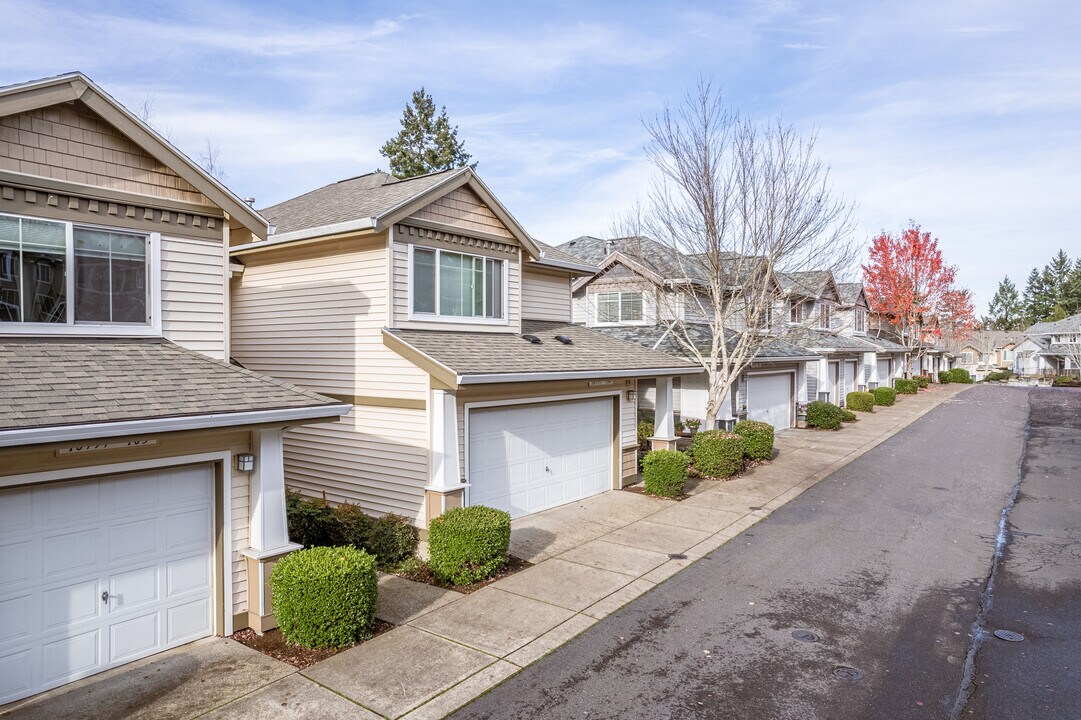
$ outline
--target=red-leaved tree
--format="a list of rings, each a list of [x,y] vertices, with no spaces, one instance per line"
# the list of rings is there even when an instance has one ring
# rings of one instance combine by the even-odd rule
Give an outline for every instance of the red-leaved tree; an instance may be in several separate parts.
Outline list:
[[[938,240],[913,223],[899,237],[885,232],[872,240],[869,263],[863,266],[865,292],[872,311],[896,327],[903,343],[914,349],[921,348],[921,342],[944,336],[953,339],[964,339],[971,332],[975,319],[970,290],[954,287],[957,268],[946,263],[938,246]]]

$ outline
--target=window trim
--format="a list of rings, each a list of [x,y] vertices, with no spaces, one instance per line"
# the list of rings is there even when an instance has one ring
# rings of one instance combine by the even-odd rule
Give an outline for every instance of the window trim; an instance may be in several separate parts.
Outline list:
[[[853,330],[854,334],[865,335],[867,328],[867,323],[868,315],[867,311],[861,308],[856,308],[854,311],[854,317]]]
[[[407,261],[407,296],[408,310],[407,317],[409,322],[426,322],[450,324],[469,324],[499,326],[509,325],[509,262],[507,258],[461,252],[457,250],[413,243],[409,243]],[[442,315],[438,312],[439,306],[439,255],[444,252],[469,257],[500,262],[502,266],[502,304],[503,316],[499,318]],[[414,252],[417,247],[436,253],[435,272],[435,289],[436,313],[418,313],[414,311]]]
[[[0,322],[0,336],[49,335],[84,337],[159,337],[163,336],[162,325],[161,263],[161,234],[108,226],[9,213],[0,213],[4,216],[63,224],[65,228],[66,251],[65,256],[66,267],[65,290],[67,298],[65,323],[12,322]],[[149,319],[148,323],[110,323],[75,321],[74,231],[75,227],[147,237],[148,247],[147,307]]]
[[[818,306],[818,316],[816,322],[817,329],[821,329],[828,330],[832,329],[833,315],[833,307],[827,302],[820,302]]]
[[[646,301],[646,293],[640,290],[609,290],[600,292],[593,293],[593,299],[592,304],[595,311],[593,314],[594,318],[594,326],[601,327],[611,327],[624,325],[644,325],[651,324],[647,322]],[[599,306],[599,295],[616,295],[618,298],[618,311],[619,319],[615,321],[603,321],[600,319]],[[642,311],[642,316],[640,320],[622,320],[623,294],[639,295],[641,299]]]
[[[789,314],[788,325],[802,325],[805,320],[805,314],[804,310],[806,302],[802,300],[798,301],[789,301],[788,306]]]

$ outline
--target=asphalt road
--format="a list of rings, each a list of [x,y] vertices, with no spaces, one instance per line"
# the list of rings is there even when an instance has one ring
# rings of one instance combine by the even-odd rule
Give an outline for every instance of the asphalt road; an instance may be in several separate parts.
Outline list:
[[[822,482],[730,542],[455,714],[453,718],[636,718],[857,719],[1081,717],[1081,624],[1078,551],[1081,468],[1081,393],[981,386],[968,389]],[[1011,628],[1027,635],[1019,644],[986,637],[983,629]],[[1008,532],[998,544],[1000,516],[1008,506],[1011,520],[1028,536]],[[819,639],[809,643],[792,637],[795,631],[810,631]]]

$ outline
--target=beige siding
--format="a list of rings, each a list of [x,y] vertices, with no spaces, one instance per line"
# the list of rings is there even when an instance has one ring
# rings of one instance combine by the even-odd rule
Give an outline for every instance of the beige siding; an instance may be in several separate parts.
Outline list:
[[[571,278],[564,274],[555,274],[532,269],[527,263],[522,280],[522,319],[532,319],[571,322]]]
[[[408,518],[419,526],[424,524],[424,487],[428,482],[427,422],[426,411],[365,406],[355,406],[352,412],[337,423],[303,426],[292,429],[285,436],[286,484],[310,495],[321,496],[332,502],[350,502],[373,514],[397,513]]]
[[[507,324],[457,322],[438,320],[421,321],[409,319],[410,303],[409,280],[409,247],[411,243],[402,238],[395,237],[394,247],[393,278],[394,315],[392,321],[393,327],[416,329],[426,329],[474,332],[518,332],[520,328],[522,301],[522,285],[520,255],[461,246],[453,243],[429,240],[419,241],[415,244],[501,259],[507,263]]]
[[[163,237],[161,242],[162,270],[162,326],[164,336],[180,345],[221,360],[225,360],[226,307],[225,288],[225,256],[222,242],[194,240]]]
[[[637,445],[637,412],[636,401],[631,401],[627,399],[626,389],[621,395],[621,443],[622,447],[634,446]]]
[[[383,236],[323,243],[243,256],[246,268],[240,278],[233,281],[231,304],[232,355],[246,367],[317,391],[335,395],[427,399],[427,375],[383,345],[381,331],[386,322],[386,285],[385,242]]]
[[[100,187],[207,205],[211,202],[185,180],[148,154],[110,124],[80,102],[76,101],[0,118],[0,169]]]
[[[467,187],[459,187],[415,213],[412,217],[455,227],[468,231],[472,230],[507,238],[513,238],[512,234],[473,190]]]

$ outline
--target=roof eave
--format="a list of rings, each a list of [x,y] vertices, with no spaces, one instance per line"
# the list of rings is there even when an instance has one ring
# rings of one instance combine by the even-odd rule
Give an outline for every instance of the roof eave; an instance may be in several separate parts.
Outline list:
[[[704,372],[702,367],[689,365],[685,367],[651,368],[612,370],[559,371],[528,373],[483,373],[458,375],[458,385],[506,383],[513,382],[528,382],[562,380],[645,377],[686,375]]]
[[[230,255],[240,255],[263,250],[287,244],[293,244],[305,241],[326,239],[352,233],[359,233],[369,230],[375,230],[377,224],[375,218],[370,217],[288,232],[270,236],[264,240],[232,247],[230,251]]]
[[[69,425],[57,425],[0,431],[0,447],[72,441],[100,438],[251,425],[286,423],[299,423],[303,424],[337,419],[351,411],[352,404],[339,404],[212,414],[173,416],[167,417]]]

